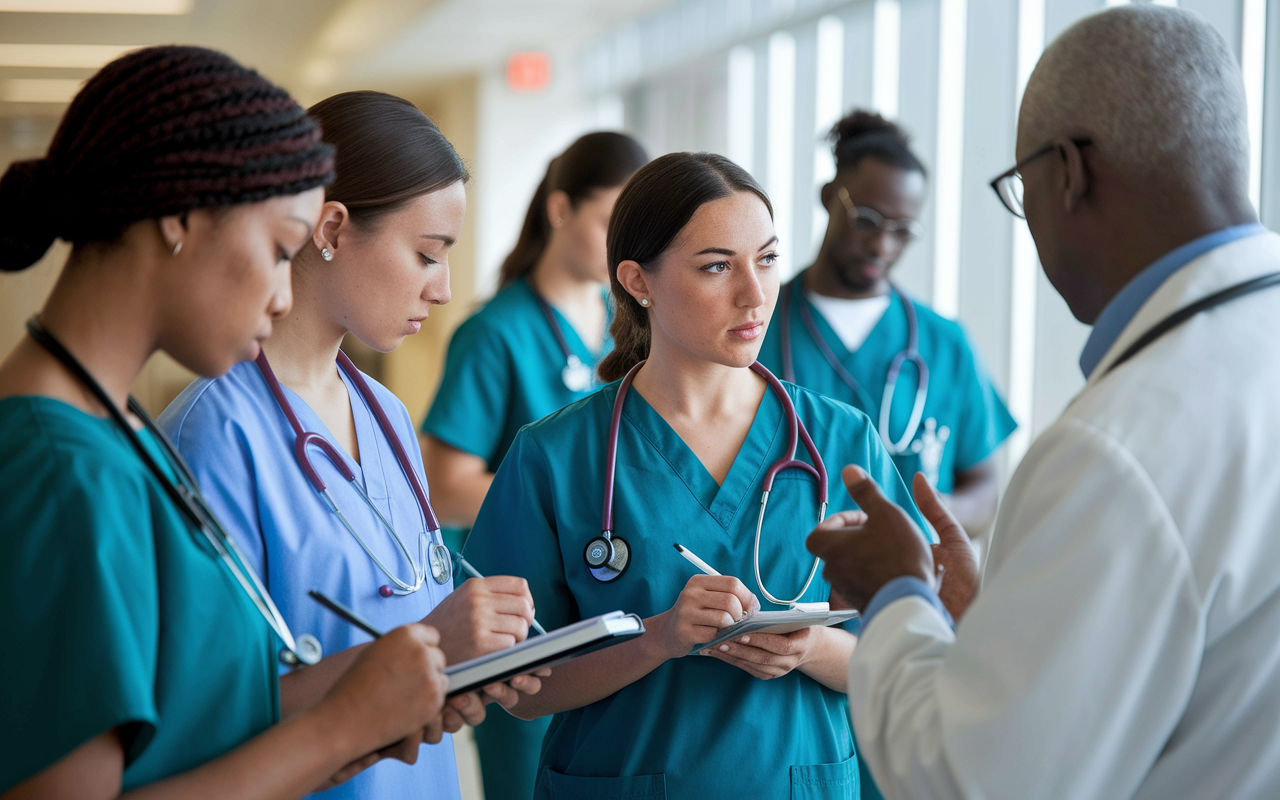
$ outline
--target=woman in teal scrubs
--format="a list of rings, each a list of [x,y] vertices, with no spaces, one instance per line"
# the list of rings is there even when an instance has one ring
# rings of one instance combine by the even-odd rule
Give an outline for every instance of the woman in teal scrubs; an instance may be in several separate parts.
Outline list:
[[[770,497],[757,559],[752,555],[757,515],[767,469],[788,455],[788,422],[780,398],[752,368],[779,289],[772,210],[764,193],[747,173],[719,155],[679,153],[658,158],[637,173],[622,192],[610,224],[608,250],[615,304],[614,351],[600,366],[602,378],[617,379],[640,364],[620,414],[612,532],[626,541],[631,557],[619,577],[601,581],[584,560],[588,542],[600,535],[610,426],[618,382],[521,430],[502,464],[468,541],[465,554],[481,570],[509,571],[528,578],[541,621],[552,627],[618,609],[643,616],[647,633],[631,642],[580,658],[556,670],[537,697],[522,698],[512,712],[527,718],[555,714],[542,752],[536,798],[706,798],[728,793],[741,798],[858,798],[859,777],[843,691],[855,636],[839,628],[806,629],[789,635],[757,634],[687,656],[723,627],[760,608],[776,610],[753,576],[758,562],[764,586],[781,600],[827,601],[830,587],[819,578],[802,590],[813,566],[803,542],[820,517],[816,480],[797,468],[780,472]],[[855,508],[838,483],[841,466],[859,464],[918,518],[909,495],[865,414],[792,384],[783,387],[827,467],[831,512]],[[723,575],[700,574],[672,548],[678,542]],[[795,457],[810,461],[805,447]]]
[[[518,243],[502,265],[499,293],[456,330],[450,343],[440,387],[420,432],[425,465],[443,523],[457,526],[445,532],[452,545],[459,548],[518,429],[588,394],[596,388],[595,365],[612,347],[607,328],[607,305],[601,287],[609,279],[604,239],[612,208],[625,181],[649,159],[640,144],[625,134],[598,131],[581,137],[551,163],[529,207]],[[547,722],[523,722],[504,714],[492,714],[475,732],[487,796],[515,800],[531,797],[538,756]]]
[[[0,180],[0,269],[22,270],[41,258],[57,236],[73,243],[71,255],[43,309],[0,368],[0,567],[0,630],[6,644],[0,674],[0,798],[113,798],[142,790],[147,798],[294,798],[346,778],[385,755],[412,760],[423,737],[439,740],[445,679],[437,632],[421,624],[400,627],[360,653],[279,678],[276,652],[303,653],[263,592],[256,588],[163,437],[126,394],[149,357],[160,348],[194,371],[214,376],[257,353],[259,341],[289,306],[289,258],[306,240],[319,215],[323,186],[333,179],[332,149],[320,142],[319,128],[284,91],[220,53],[186,46],[137,50],[109,64],[86,83],[66,112],[45,159],[14,163]]]
[[[914,235],[925,192],[925,168],[910,149],[908,139],[896,125],[871,112],[855,111],[834,125],[831,136],[837,168],[835,178],[822,189],[822,200],[830,215],[826,235],[814,263],[784,287],[760,356],[761,362],[788,379],[824,395],[856,406],[877,423],[900,472],[906,477],[922,471],[971,534],[987,530],[993,519],[998,498],[993,453],[1017,427],[960,326],[892,287],[888,273]],[[907,348],[914,316],[918,351],[927,368],[927,391],[919,393],[924,406],[914,414],[922,379],[919,365],[909,360],[901,365],[886,428],[881,425],[882,406],[895,357]]]

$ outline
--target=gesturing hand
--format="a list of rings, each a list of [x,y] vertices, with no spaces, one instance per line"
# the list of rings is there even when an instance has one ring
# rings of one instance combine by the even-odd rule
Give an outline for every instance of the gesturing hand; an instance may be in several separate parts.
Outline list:
[[[940,571],[939,597],[957,624],[977,592],[979,578],[977,557],[968,535],[921,472],[913,478],[913,493],[917,506],[938,535],[939,543],[931,546],[933,558]]]
[[[853,465],[844,467],[842,475],[847,490],[866,517],[859,525],[853,516],[837,514],[820,524],[809,536],[806,545],[810,552],[824,560],[824,576],[839,596],[853,607],[862,611],[880,588],[894,578],[911,575],[931,584],[934,571],[933,559],[925,538],[915,523],[907,513],[888,499],[865,471]]]

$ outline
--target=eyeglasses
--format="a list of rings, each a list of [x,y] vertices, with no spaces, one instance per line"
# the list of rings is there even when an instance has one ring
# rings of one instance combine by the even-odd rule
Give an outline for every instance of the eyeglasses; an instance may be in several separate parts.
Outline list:
[[[1053,143],[1049,143],[1025,158],[991,181],[990,185],[1006,208],[1017,217],[1025,219],[1024,202],[1024,186],[1021,171],[1026,165],[1039,158],[1054,151],[1057,145]],[[1074,138],[1069,140],[1079,148],[1092,144],[1092,140],[1088,138]]]
[[[845,208],[849,222],[853,229],[860,233],[874,233],[882,230],[898,239],[904,245],[920,233],[921,226],[918,221],[910,219],[888,219],[870,207],[854,205],[845,187],[839,187],[837,194]]]

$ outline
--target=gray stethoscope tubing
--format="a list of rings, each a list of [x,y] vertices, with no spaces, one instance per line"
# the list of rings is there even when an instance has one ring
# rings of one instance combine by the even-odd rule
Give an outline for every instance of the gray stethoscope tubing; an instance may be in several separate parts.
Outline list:
[[[824,462],[781,382],[758,361],[749,367],[764,379],[781,403],[788,426],[788,450],[782,458],[770,466],[765,475],[753,546],[754,573],[759,588],[766,599],[775,604],[793,606],[806,594],[817,573],[821,559],[815,558],[801,592],[790,600],[780,599],[768,591],[763,582],[759,553],[764,517],[776,476],[787,469],[799,469],[812,475],[817,480],[819,505],[818,524],[824,520],[828,504],[827,474]],[[593,545],[606,547],[612,556],[612,548],[625,541],[613,535],[613,496],[620,422],[624,401],[635,375],[643,365],[643,361],[633,367],[622,380],[615,398],[606,450],[605,488],[603,502],[601,536],[589,541],[586,558],[593,575],[603,582],[616,578],[628,566],[629,554],[613,575],[602,576],[602,566],[594,564],[591,555]],[[796,458],[798,447],[802,441],[813,464],[806,463]]]
[[[417,500],[425,528],[418,536],[419,561],[415,561],[404,542],[358,482],[354,472],[334,446],[318,433],[305,431],[282,387],[272,370],[263,352],[259,353],[256,363],[280,409],[295,432],[295,456],[301,470],[345,528],[378,568],[394,584],[381,586],[378,593],[385,597],[415,593],[423,586],[428,571],[437,584],[443,585],[452,579],[452,559],[442,541],[438,540],[440,526],[410,461],[381,405],[366,382],[344,353],[338,352],[337,363],[352,381],[379,423]],[[341,511],[307,453],[309,446],[320,449],[373,513],[411,567],[412,583],[403,581],[384,565]]]
[[[570,348],[554,311],[550,305],[527,279],[527,284],[540,306],[558,343],[567,364],[561,371],[561,378],[566,388],[573,392],[580,393],[590,389],[594,380],[592,369],[585,364],[581,360]]]
[[[187,464],[166,436],[131,395],[128,399],[128,407],[160,445],[177,478],[173,480],[160,468],[117,406],[87,370],[56,338],[45,329],[36,315],[27,322],[27,329],[32,338],[68,368],[108,411],[116,425],[124,432],[132,447],[175,504],[202,533],[272,630],[285,645],[278,656],[286,665],[315,664],[321,659],[321,647],[315,637],[305,634],[295,640],[285,620],[255,572],[242,568],[244,560],[234,542],[221,526],[205,500]]]
[[[918,350],[918,320],[913,304],[892,284],[890,293],[902,303],[907,317],[908,339],[906,348],[895,355],[888,371],[880,405],[877,430],[890,456],[907,453],[921,423],[928,394],[929,373],[927,364]],[[890,421],[893,400],[902,366],[909,361],[917,367],[918,381],[911,414],[901,438],[895,441],[892,436]],[[801,296],[801,318],[810,336],[837,375],[855,394],[867,410],[875,406],[870,397],[834,354],[816,326],[806,300]],[[795,282],[783,287],[781,302],[780,334],[784,379],[795,383],[795,376],[789,325],[791,297]]]

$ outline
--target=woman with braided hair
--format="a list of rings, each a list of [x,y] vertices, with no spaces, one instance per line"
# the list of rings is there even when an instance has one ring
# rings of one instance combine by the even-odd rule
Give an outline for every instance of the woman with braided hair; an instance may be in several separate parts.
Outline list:
[[[265,590],[254,580],[164,437],[126,393],[148,358],[160,348],[201,375],[214,376],[257,354],[274,321],[291,307],[290,259],[311,239],[333,171],[333,148],[321,142],[319,126],[282,90],[220,53],[192,47],[155,47],[126,54],[91,78],[68,108],[45,158],[13,165],[0,181],[0,268],[15,272],[37,261],[57,237],[71,242],[73,250],[46,304],[0,367],[0,584],[0,631],[6,647],[0,670],[0,790],[2,798],[292,798],[345,779],[385,755],[415,761],[422,740],[439,741],[442,726],[459,724],[458,712],[441,716],[446,682],[438,633],[426,625],[405,624],[362,651],[278,678],[276,657],[315,661],[293,638]]]

